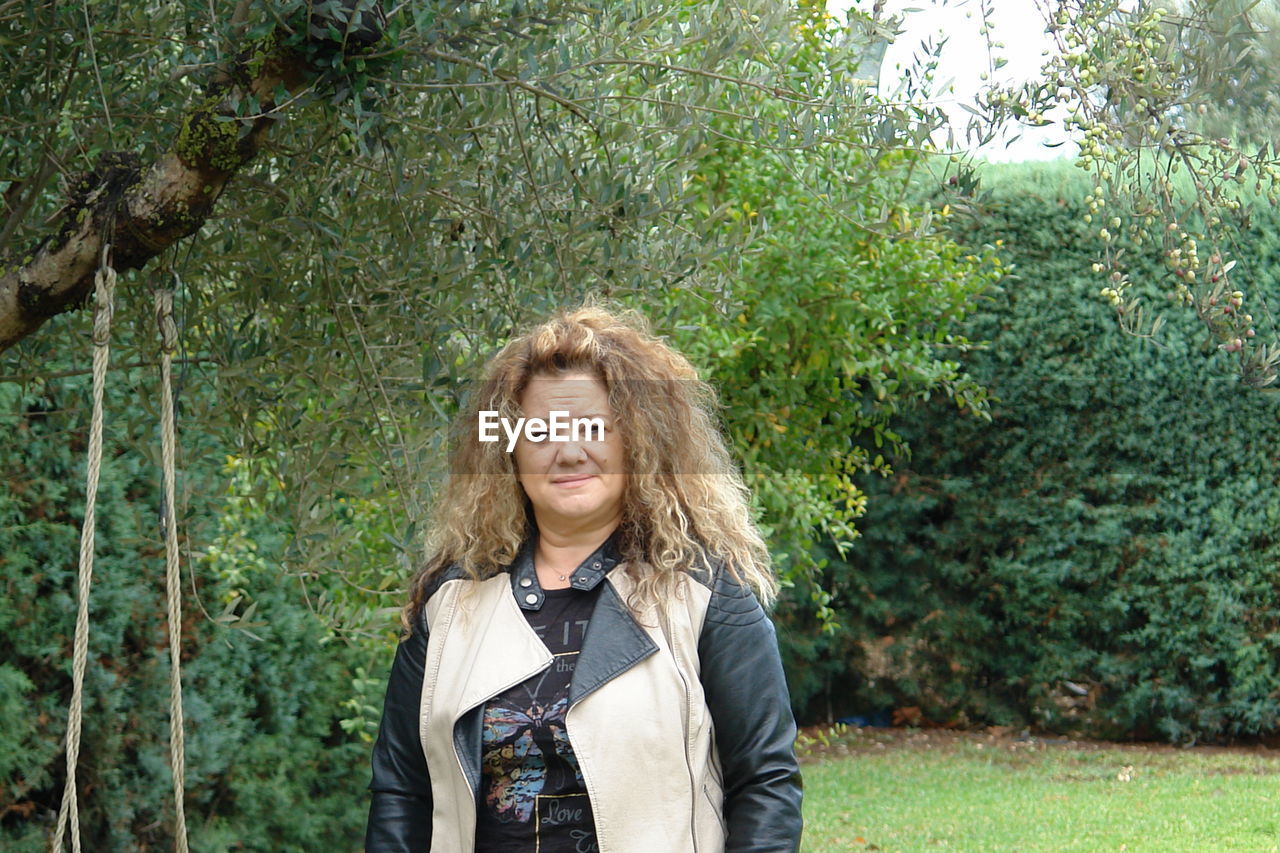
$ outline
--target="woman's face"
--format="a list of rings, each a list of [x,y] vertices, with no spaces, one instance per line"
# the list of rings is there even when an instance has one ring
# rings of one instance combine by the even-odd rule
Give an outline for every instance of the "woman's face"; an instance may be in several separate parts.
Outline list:
[[[626,478],[622,438],[616,427],[604,383],[586,372],[555,375],[538,375],[531,379],[520,401],[523,417],[552,421],[552,412],[565,427],[569,439],[532,441],[523,430],[514,450],[518,478],[532,504],[539,529],[553,527],[569,532],[617,524],[621,517]],[[576,440],[571,430],[575,419],[596,419],[604,426],[603,432],[587,428],[580,420]]]

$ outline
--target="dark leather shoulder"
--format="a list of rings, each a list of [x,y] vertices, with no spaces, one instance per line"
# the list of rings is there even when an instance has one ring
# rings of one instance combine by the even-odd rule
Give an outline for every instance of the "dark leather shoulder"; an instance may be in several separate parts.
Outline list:
[[[455,563],[435,572],[422,580],[423,586],[423,595],[422,600],[426,602],[446,583],[451,580],[466,579],[467,575],[459,565]]]
[[[458,564],[452,564],[425,577],[421,577],[415,582],[422,586],[422,597],[415,599],[419,602],[410,630],[412,635],[425,635],[429,627],[426,621],[426,604],[439,590],[446,583],[452,580],[463,579],[467,577],[465,573]]]
[[[753,592],[733,575],[721,560],[713,558],[690,572],[693,577],[712,591],[706,617],[707,623],[732,627],[750,625],[766,617]]]

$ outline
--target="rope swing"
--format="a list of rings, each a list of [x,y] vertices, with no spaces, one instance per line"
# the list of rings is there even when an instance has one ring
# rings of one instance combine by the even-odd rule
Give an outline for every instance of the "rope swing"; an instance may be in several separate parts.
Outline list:
[[[69,815],[73,852],[81,852],[76,780],[82,723],[83,689],[89,630],[89,596],[92,578],[97,493],[102,453],[103,393],[109,356],[110,335],[116,274],[106,261],[111,245],[104,243],[95,280],[95,308],[93,330],[92,412],[87,462],[85,514],[81,534],[78,576],[78,602],[73,652],[73,687],[69,711],[66,744],[66,779],[51,851],[61,853]]]
[[[93,569],[97,495],[102,455],[103,396],[109,357],[110,331],[117,274],[108,263],[110,244],[104,244],[95,278],[95,308],[93,334],[92,413],[86,472],[86,501],[79,556],[78,601],[73,657],[73,684],[66,742],[66,779],[50,853],[62,853],[69,823],[73,853],[81,853],[81,844],[76,777],[82,729],[83,695],[89,631],[89,603]],[[169,739],[175,810],[175,852],[189,853],[184,804],[184,721],[181,690],[181,607],[175,500],[175,434],[171,366],[177,343],[177,332],[172,313],[173,291],[162,289],[156,291],[156,319],[161,339],[161,388],[160,417],[162,452],[162,525],[165,541],[166,567],[165,571],[170,662]]]
[[[184,720],[181,689],[181,606],[175,500],[175,446],[174,405],[171,376],[172,359],[177,346],[177,332],[173,317],[173,290],[159,289],[155,295],[157,324],[161,335],[161,412],[163,525],[165,537],[167,613],[170,659],[170,757],[175,809],[175,850],[179,853],[187,853],[188,846],[184,804],[185,757],[184,752]]]

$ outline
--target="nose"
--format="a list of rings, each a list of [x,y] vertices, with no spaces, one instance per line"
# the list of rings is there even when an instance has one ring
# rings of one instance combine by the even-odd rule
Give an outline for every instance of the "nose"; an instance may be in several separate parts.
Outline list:
[[[576,465],[586,460],[587,456],[585,449],[582,444],[582,442],[569,440],[560,444],[560,448],[557,455],[560,462],[567,465]]]

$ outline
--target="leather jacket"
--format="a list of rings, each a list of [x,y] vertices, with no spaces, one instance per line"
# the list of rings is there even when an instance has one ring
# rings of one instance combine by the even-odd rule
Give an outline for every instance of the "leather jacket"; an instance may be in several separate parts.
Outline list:
[[[634,613],[626,603],[633,584],[609,541],[585,560],[569,579],[573,588],[592,589],[603,583],[571,684],[566,724],[591,797],[600,853],[794,853],[801,837],[801,780],[793,748],[796,730],[773,627],[752,593],[723,571],[693,570],[680,577],[683,587],[667,606]],[[519,611],[543,604],[529,546],[506,571],[478,583],[451,569],[435,578],[417,627],[399,644],[390,677],[379,735],[373,751],[372,799],[365,853],[463,853],[474,848],[476,810],[480,795],[481,721],[485,702],[507,687],[549,666],[552,658]]]

